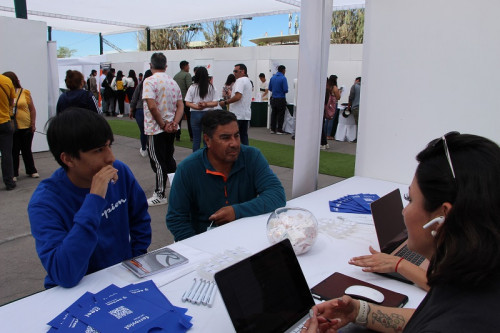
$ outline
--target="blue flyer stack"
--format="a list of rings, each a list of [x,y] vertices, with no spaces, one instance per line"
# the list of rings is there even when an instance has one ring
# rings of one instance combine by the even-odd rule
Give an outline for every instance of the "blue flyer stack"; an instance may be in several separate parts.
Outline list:
[[[379,196],[375,194],[365,194],[361,193],[359,194],[351,195],[347,195],[338,199],[329,202],[330,207],[330,211],[340,213],[370,214],[371,214],[371,210],[370,205],[375,200],[379,199]]]
[[[147,281],[136,284],[132,284],[122,288],[111,285],[95,294],[88,292],[82,296],[62,313],[47,324],[52,327],[48,332],[56,333],[71,332],[78,333],[101,332],[99,333],[110,332],[116,333],[125,332],[185,332],[192,326],[191,321],[192,317],[186,315],[187,309],[173,306],[152,281]]]

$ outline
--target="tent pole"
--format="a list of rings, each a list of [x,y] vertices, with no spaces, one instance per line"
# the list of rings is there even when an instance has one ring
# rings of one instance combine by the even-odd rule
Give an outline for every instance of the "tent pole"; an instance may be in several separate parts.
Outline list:
[[[26,0],[14,0],[14,4],[15,8],[16,18],[27,19],[27,11]]]
[[[150,27],[146,28],[147,44],[147,51],[151,51],[151,43],[150,28],[148,28]]]
[[[100,51],[100,55],[104,54],[103,53],[103,40],[102,33],[99,33],[99,37]]]
[[[48,41],[52,41],[52,27],[50,26],[47,27],[48,37]]]
[[[331,0],[322,0],[318,1],[301,1],[299,54],[298,65],[298,86],[297,93],[295,144],[292,191],[293,198],[309,193],[317,189],[320,149],[320,138],[323,121],[324,103],[328,65],[330,38],[331,21],[333,6]]]

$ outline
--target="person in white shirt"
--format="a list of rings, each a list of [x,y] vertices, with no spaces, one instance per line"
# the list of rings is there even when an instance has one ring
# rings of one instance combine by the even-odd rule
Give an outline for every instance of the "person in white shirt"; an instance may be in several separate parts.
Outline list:
[[[260,73],[259,76],[260,81],[259,86],[259,90],[258,95],[260,103],[261,102],[267,102],[269,98],[268,89],[268,81],[267,81],[264,73]]]
[[[195,75],[195,83],[190,86],[186,94],[185,99],[186,106],[188,106],[191,110],[191,115],[190,119],[193,136],[193,152],[197,151],[200,147],[201,141],[202,126],[201,125],[202,119],[206,112],[212,110],[216,107],[218,107],[218,100],[216,90],[210,81],[207,69],[204,67],[199,67]]]
[[[144,132],[148,137],[148,149],[151,166],[156,175],[156,187],[155,192],[152,197],[148,199],[148,205],[153,206],[167,204],[167,199],[165,196],[165,191],[168,174],[176,171],[176,162],[173,156],[174,152],[174,141],[180,120],[183,116],[183,103],[181,91],[178,85],[170,76],[166,74],[167,60],[163,53],[154,53],[151,57],[151,66],[152,76],[144,80],[143,88],[144,112]]]
[[[245,145],[249,145],[248,136],[248,128],[251,117],[252,85],[247,74],[247,67],[243,64],[236,64],[234,68],[233,72],[237,80],[236,80],[232,89],[231,99],[220,101],[220,106],[223,107],[231,104],[231,112],[235,114],[237,118],[241,143]]]

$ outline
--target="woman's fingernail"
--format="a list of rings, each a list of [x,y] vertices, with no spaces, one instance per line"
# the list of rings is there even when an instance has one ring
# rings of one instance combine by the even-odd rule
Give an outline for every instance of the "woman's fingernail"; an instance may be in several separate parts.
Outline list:
[[[314,311],[315,310],[311,309],[309,311],[309,317],[312,318],[315,316]]]

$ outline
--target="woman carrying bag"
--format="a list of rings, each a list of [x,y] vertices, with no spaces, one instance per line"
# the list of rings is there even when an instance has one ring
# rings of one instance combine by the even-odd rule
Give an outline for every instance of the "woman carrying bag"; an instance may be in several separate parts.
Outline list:
[[[14,121],[17,125],[13,138],[13,147],[12,152],[13,158],[14,178],[15,182],[19,176],[19,153],[21,153],[25,167],[25,170],[28,177],[35,178],[39,178],[39,175],[35,166],[32,151],[32,142],[35,130],[36,116],[36,110],[31,95],[30,91],[21,87],[20,82],[17,76],[14,72],[7,72],[2,74],[10,78],[16,90],[16,96],[14,111]]]

